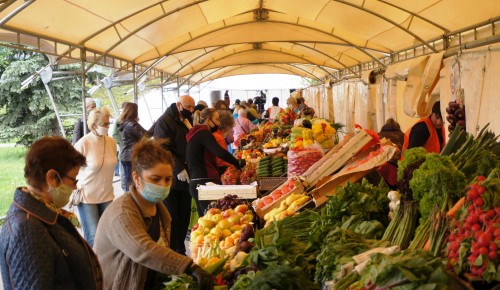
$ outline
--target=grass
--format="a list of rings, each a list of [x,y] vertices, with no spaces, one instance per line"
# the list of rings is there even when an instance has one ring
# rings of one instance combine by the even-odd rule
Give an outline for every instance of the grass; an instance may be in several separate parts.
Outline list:
[[[0,149],[0,217],[5,216],[12,202],[14,191],[16,187],[25,185],[24,172],[23,173],[24,165],[24,156],[26,152],[26,149],[21,147],[5,147]]]

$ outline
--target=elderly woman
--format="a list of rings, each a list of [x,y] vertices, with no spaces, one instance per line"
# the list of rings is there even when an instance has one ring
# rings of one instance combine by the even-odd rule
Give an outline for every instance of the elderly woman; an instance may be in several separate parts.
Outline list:
[[[252,123],[247,117],[247,112],[245,109],[241,108],[238,112],[238,116],[236,119],[235,126],[233,130],[233,137],[235,141],[240,139],[241,138],[245,135],[250,133],[250,131],[258,127]]]
[[[92,110],[89,115],[87,124],[90,132],[79,140],[74,146],[76,150],[82,153],[86,158],[87,162],[87,166],[82,168],[78,174],[79,178],[78,187],[81,192],[82,199],[78,206],[78,210],[80,217],[85,240],[92,246],[99,219],[106,208],[114,198],[113,179],[115,166],[117,162],[116,150],[117,146],[113,138],[108,136],[109,123],[110,112],[105,108]]]
[[[75,215],[62,209],[68,202],[72,192],[76,187],[76,176],[81,166],[85,166],[85,157],[75,150],[68,141],[60,137],[45,137],[32,144],[26,155],[26,161],[24,171],[27,187],[18,187],[14,194],[14,200],[9,210],[0,235],[0,262],[4,289],[102,289],[102,273],[97,258],[88,244],[84,241],[75,228],[72,222],[78,223]]]
[[[211,289],[212,285],[211,276],[198,266],[189,258],[174,251],[169,247],[171,216],[162,202],[169,194],[174,177],[173,172],[172,155],[157,142],[144,138],[133,147],[132,158],[132,174],[133,182],[129,191],[112,202],[102,217],[98,227],[95,242],[95,250],[103,266],[105,289],[152,289],[155,284],[157,273],[170,274],[188,273],[197,279],[201,289]],[[159,241],[163,241],[167,245],[162,245]]]

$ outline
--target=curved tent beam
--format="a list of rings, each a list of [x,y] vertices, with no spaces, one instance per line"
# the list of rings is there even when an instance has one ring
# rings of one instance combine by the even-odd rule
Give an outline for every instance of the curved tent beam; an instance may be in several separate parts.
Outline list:
[[[438,28],[444,32],[448,34],[449,30],[433,21],[432,21],[427,18],[421,16],[415,13],[396,5],[392,3],[390,3],[384,0],[378,0],[378,1],[387,5],[393,7],[411,15],[414,17],[418,18]]]
[[[93,67],[96,62],[108,55],[108,53],[129,38],[133,36],[138,32],[144,28],[157,21],[177,12],[185,9],[192,6],[197,5],[200,3],[208,1],[209,0],[198,0],[194,2],[187,4],[169,12],[165,12],[162,7],[164,14],[158,17],[152,19],[148,21],[144,24],[133,30],[128,34],[119,38],[121,39],[112,45],[97,58],[93,64],[89,65],[86,69],[86,71]],[[138,12],[134,13],[129,16],[130,17],[137,14]],[[116,22],[107,29],[114,26],[117,24]],[[99,34],[96,34],[91,37],[94,37]],[[89,39],[85,40],[88,41]],[[167,1],[162,1],[165,2]]]
[[[9,1],[4,1],[2,5],[0,7],[0,12],[4,11],[6,9],[16,2],[16,0],[7,0]]]
[[[181,83],[181,85],[183,85],[187,82],[189,82],[192,77],[193,76],[198,73],[201,72],[207,67],[213,64],[214,63],[229,57],[243,53],[245,53],[254,50],[245,50],[247,51],[242,51],[226,55],[214,61],[203,66],[199,69],[198,70],[193,72],[190,76]],[[303,60],[307,63],[313,64],[315,65],[322,70],[328,75],[332,76],[332,74],[320,66],[316,64],[312,63],[306,59],[302,57],[280,51],[273,50],[269,49],[259,49],[259,51],[267,51],[276,52],[295,57],[299,59]]]
[[[16,8],[6,16],[2,19],[0,21],[0,26],[2,26],[8,21],[14,17],[23,10],[34,2],[36,1],[34,0],[28,0],[23,3],[23,4]],[[4,8],[2,5],[2,10],[6,9],[9,6],[14,3],[7,3],[6,5],[8,4],[8,6]]]
[[[430,49],[435,53],[439,52],[438,51],[428,43],[426,42],[420,37],[408,29],[405,28],[399,24],[382,15],[378,13],[357,5],[356,4],[347,2],[343,0],[331,0],[346,5],[347,5],[363,11],[365,12],[373,15],[388,22],[402,30],[419,40],[422,44],[426,46]]]
[[[368,49],[378,51],[374,49],[368,48],[367,47],[364,49],[359,46],[355,44],[350,42],[343,38],[323,31],[316,28],[300,24],[286,22],[280,21],[269,21],[264,21],[270,23],[278,23],[292,25],[313,30],[322,33],[340,40],[345,43],[332,42],[332,44],[337,45],[344,45],[352,47],[366,55],[370,57],[374,61],[378,63],[381,67],[385,68],[387,66],[377,58],[366,51],[365,49]],[[211,33],[229,28],[243,25],[248,24],[255,23],[255,21],[250,21],[231,25],[227,25],[210,31],[204,34],[200,34],[199,36],[192,38],[180,44],[164,54],[161,58],[170,54],[183,46],[188,43],[198,38],[209,35]],[[235,43],[229,43],[228,45],[237,44]],[[146,60],[140,63],[142,63],[151,60]]]
[[[235,70],[236,70],[240,69],[244,67],[257,65],[268,66],[272,66],[279,69],[292,72],[290,71],[292,70],[287,70],[284,68],[277,66],[272,63],[261,63],[257,64],[252,64],[238,65],[238,66],[234,68],[230,68],[227,72],[224,72],[216,77],[214,79],[222,77],[226,74]],[[191,88],[201,83],[210,76],[218,72],[227,68],[228,67],[221,67],[203,77],[199,80],[195,82],[193,86],[189,87]],[[304,72],[308,75],[311,75],[315,80],[320,81],[321,81],[321,79],[310,72],[294,65],[288,63],[284,64],[280,64],[286,66],[290,66],[296,69]]]
[[[311,47],[295,42],[290,42],[293,44],[299,46],[304,47],[324,56],[331,60],[340,64],[343,68],[347,69],[353,73],[355,74],[355,72],[344,64],[343,63],[315,48]],[[171,74],[173,75],[166,80],[167,81],[168,81],[172,78],[180,71],[186,67],[190,64],[195,60],[206,55],[206,54],[197,57],[184,65],[175,72]],[[230,45],[224,45],[224,46],[211,50],[213,51],[207,52],[207,54],[215,51],[224,47],[229,46]],[[321,66],[318,64],[314,64],[319,66]],[[333,76],[331,73],[329,75]]]

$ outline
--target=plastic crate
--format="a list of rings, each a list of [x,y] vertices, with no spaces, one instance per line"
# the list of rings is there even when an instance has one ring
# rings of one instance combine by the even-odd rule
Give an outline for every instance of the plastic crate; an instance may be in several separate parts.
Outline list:
[[[268,191],[272,190],[276,188],[282,184],[287,180],[286,176],[282,177],[262,177],[258,179],[259,185],[259,190],[262,191]]]

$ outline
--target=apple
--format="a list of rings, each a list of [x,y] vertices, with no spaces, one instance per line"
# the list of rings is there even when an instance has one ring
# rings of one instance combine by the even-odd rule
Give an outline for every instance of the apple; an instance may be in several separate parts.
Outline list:
[[[200,224],[198,225],[205,228],[209,228],[210,229],[214,227],[215,223],[211,220],[204,219],[200,219],[198,223]]]
[[[228,221],[234,225],[234,224],[238,224],[239,223],[241,218],[244,215],[241,213],[237,212],[233,214],[228,218]]]
[[[229,229],[232,225],[232,223],[226,219],[224,219],[220,221],[216,226],[222,229],[222,230]]]
[[[223,234],[223,232],[220,228],[214,227],[216,228],[211,229],[210,234],[212,234],[217,237],[217,239],[221,238]]]
[[[224,229],[223,231],[222,229],[222,235],[225,239],[226,238],[232,235],[232,231],[228,229]]]
[[[214,224],[218,224],[222,219],[223,221],[223,217],[221,213],[217,213],[219,214],[214,214],[211,219]]]
[[[242,226],[240,225],[234,225],[230,227],[230,229],[233,233],[233,234],[238,232],[239,231],[241,235]]]
[[[228,209],[222,212],[222,216],[225,218],[227,218],[233,214],[234,212],[234,210],[232,209]]]
[[[257,204],[257,207],[261,209],[264,207],[265,207],[265,205],[263,201],[261,200],[259,200]]]
[[[207,212],[212,215],[219,214],[221,213],[220,209],[216,208],[209,208]]]
[[[237,206],[234,211],[237,212],[242,213],[240,214],[245,214],[248,209],[248,206],[245,204],[241,204]]]
[[[253,221],[253,215],[251,214],[245,214],[242,218],[241,216],[240,222],[243,223],[248,223]]]

